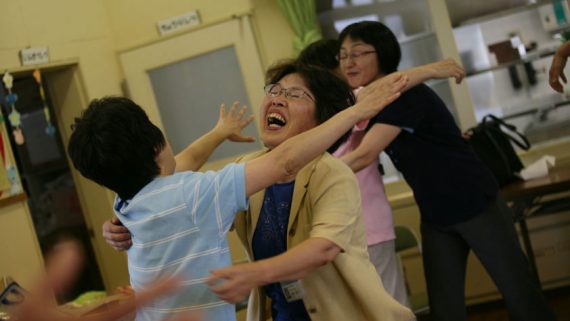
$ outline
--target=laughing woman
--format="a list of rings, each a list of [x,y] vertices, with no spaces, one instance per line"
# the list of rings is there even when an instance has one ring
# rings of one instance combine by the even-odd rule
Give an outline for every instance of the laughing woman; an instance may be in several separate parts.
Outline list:
[[[304,168],[292,179],[278,183],[251,197],[248,212],[237,215],[234,225],[239,236],[254,262],[236,265],[213,272],[212,289],[222,298],[235,302],[252,292],[248,307],[248,320],[265,320],[264,309],[266,299],[271,298],[272,317],[274,321],[312,320],[317,321],[342,320],[411,320],[415,317],[409,310],[395,301],[384,289],[374,267],[369,261],[366,237],[363,225],[358,184],[352,171],[338,159],[326,152]],[[327,70],[293,63],[285,63],[270,69],[267,74],[266,98],[261,109],[263,123],[261,138],[269,151],[289,138],[312,128],[354,103],[354,96],[346,83]],[[242,162],[257,157],[268,151],[245,156]]]

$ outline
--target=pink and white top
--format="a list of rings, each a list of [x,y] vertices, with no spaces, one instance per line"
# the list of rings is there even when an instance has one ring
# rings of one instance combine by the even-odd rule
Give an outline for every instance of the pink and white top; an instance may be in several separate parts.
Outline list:
[[[373,162],[356,173],[361,194],[361,204],[363,212],[363,218],[367,240],[369,246],[395,239],[395,235],[393,225],[393,218],[391,208],[385,193],[382,177],[379,171],[377,162]],[[368,121],[358,122],[353,129],[351,134],[347,141],[340,146],[332,155],[339,158],[344,155],[354,150],[360,143],[365,133]]]

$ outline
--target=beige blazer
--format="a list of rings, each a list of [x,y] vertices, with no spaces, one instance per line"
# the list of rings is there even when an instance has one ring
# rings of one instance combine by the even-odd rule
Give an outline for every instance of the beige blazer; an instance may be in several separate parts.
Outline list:
[[[326,238],[339,246],[342,250],[333,262],[318,268],[301,280],[305,291],[303,301],[312,321],[348,320],[355,321],[361,320],[388,321],[411,320],[415,318],[411,311],[394,300],[383,288],[381,280],[369,260],[366,240],[361,213],[359,188],[354,173],[343,163],[326,152],[303,168],[296,177],[287,232],[287,248],[291,248],[312,237]],[[239,237],[247,250],[249,257],[253,259],[251,243],[264,198],[264,191],[255,194],[250,197],[248,211],[239,213],[236,217],[234,227]],[[262,288],[253,290],[248,303],[248,320],[257,321],[266,320],[265,309],[265,296]],[[237,161],[245,161],[259,156],[265,152],[257,152],[246,156]]]

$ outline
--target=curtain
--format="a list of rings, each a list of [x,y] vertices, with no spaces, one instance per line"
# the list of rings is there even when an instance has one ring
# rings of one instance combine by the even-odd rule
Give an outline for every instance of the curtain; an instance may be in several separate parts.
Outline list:
[[[294,32],[293,49],[293,53],[295,57],[309,44],[322,38],[322,36],[317,23],[316,14],[316,9],[315,0],[277,0],[280,9]]]

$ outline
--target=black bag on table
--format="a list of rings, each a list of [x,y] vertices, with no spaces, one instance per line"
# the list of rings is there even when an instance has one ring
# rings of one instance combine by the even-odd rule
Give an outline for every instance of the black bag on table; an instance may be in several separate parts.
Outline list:
[[[493,115],[489,114],[484,117],[479,125],[468,130],[469,142],[480,159],[485,163],[497,179],[499,186],[503,186],[516,180],[520,179],[517,175],[524,167],[520,159],[516,153],[511,142],[515,144],[523,150],[527,150],[531,147],[529,141],[523,134],[518,132],[515,126],[507,123]]]

